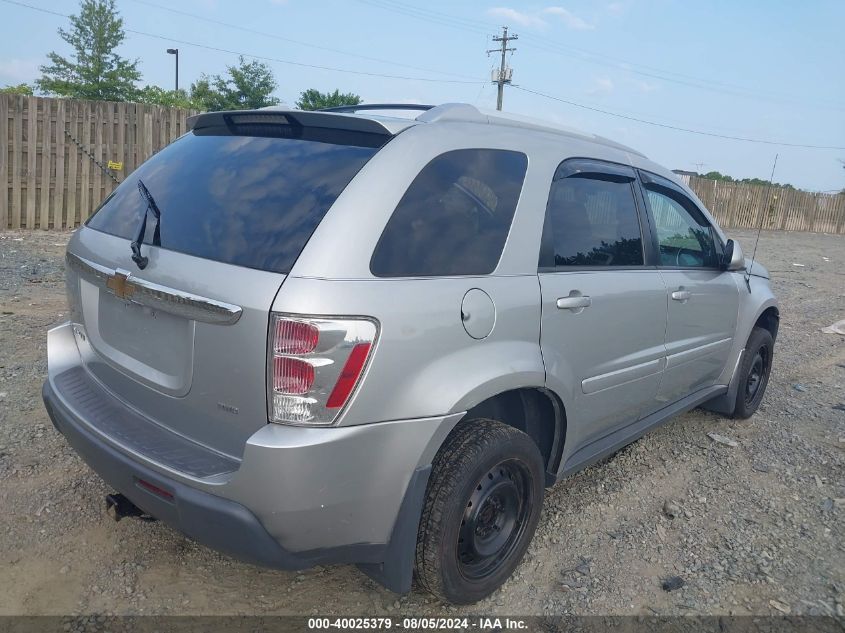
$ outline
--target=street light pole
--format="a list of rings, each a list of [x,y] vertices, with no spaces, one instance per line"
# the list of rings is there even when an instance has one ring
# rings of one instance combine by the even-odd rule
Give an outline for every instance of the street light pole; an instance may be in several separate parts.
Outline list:
[[[165,51],[169,54],[175,55],[175,91],[179,91],[179,48],[170,48]]]

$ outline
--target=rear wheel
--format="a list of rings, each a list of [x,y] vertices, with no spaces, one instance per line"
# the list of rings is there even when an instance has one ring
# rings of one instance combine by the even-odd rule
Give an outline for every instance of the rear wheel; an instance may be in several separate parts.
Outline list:
[[[774,341],[770,332],[763,328],[755,327],[748,340],[742,362],[739,368],[740,378],[733,417],[745,419],[750,417],[755,413],[763,398],[769,379],[771,368]]]
[[[467,604],[483,599],[505,582],[521,560],[533,536],[541,511],[544,488],[544,469],[542,457],[534,441],[519,430],[493,420],[477,419],[465,422],[455,429],[435,458],[419,529],[416,553],[416,573],[419,584],[439,598],[448,602]]]

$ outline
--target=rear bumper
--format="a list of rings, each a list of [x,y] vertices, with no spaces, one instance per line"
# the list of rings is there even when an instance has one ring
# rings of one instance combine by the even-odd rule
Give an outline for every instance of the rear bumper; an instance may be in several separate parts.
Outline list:
[[[241,504],[191,487],[172,478],[161,475],[114,448],[85,428],[63,404],[48,380],[44,385],[42,394],[46,409],[56,429],[64,435],[68,442],[86,462],[109,485],[123,494],[146,512],[203,544],[249,562],[286,569],[298,569],[319,563],[319,555],[327,556],[329,552],[296,555],[285,550],[269,534],[254,514]],[[172,502],[140,486],[139,481],[147,482],[173,494]]]
[[[247,562],[284,569],[301,569],[318,564],[365,563],[374,575],[384,572],[372,567],[397,557],[407,559],[412,547],[432,456],[461,415],[335,428],[303,428],[266,424],[249,439],[235,471],[206,478],[192,476],[145,457],[144,446],[130,444],[139,436],[136,428],[118,437],[104,418],[114,419],[126,405],[91,378],[66,381],[67,372],[86,373],[74,345],[70,323],[51,330],[48,337],[48,378],[43,387],[43,400],[55,427],[101,478],[145,511],[201,543]],[[139,480],[167,492],[172,498],[154,493]],[[403,564],[403,585],[410,584],[410,570]],[[145,423],[134,418],[134,426]]]

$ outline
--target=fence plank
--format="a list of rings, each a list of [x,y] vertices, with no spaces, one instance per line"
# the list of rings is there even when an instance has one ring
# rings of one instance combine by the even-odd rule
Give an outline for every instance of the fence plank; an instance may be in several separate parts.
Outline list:
[[[9,152],[9,99],[7,95],[0,95],[0,130],[0,229],[4,230],[8,227],[9,217],[9,162],[10,157]]]
[[[123,163],[123,168],[119,170],[117,176],[118,180],[122,181],[128,171],[128,163],[126,155],[126,103],[118,103],[116,109],[116,118],[117,122],[116,135],[116,161]]]
[[[77,213],[79,193],[79,178],[80,150],[72,140],[68,145],[68,169],[67,182],[65,228],[75,227],[77,222]],[[69,102],[68,125],[69,134],[75,139],[80,137],[79,123],[79,102]]]
[[[52,206],[53,228],[60,229],[64,226],[63,216],[65,179],[65,157],[66,149],[65,134],[66,124],[65,119],[66,115],[65,100],[58,100],[56,104],[55,149],[55,169],[54,196]]]
[[[37,178],[38,165],[37,156],[37,145],[39,124],[38,119],[38,97],[27,97],[27,139],[26,146],[27,150],[26,207],[26,228],[31,229],[36,226]]]
[[[80,223],[84,223],[88,217],[90,209],[91,169],[92,164],[90,158],[80,149],[80,170],[81,174],[80,185]],[[80,140],[83,148],[90,148],[91,140],[92,113],[91,102],[82,102],[80,105],[80,118],[82,125],[82,135]]]
[[[90,167],[92,176],[92,193],[89,208],[85,210],[87,218],[91,211],[98,206],[100,201],[104,198],[103,191],[103,181],[104,175],[98,164],[103,165],[103,146],[104,104],[96,101],[92,109],[93,117],[94,137],[91,143],[86,143],[96,162],[91,161]]]
[[[52,108],[54,99],[42,99],[42,119],[41,132],[42,136],[41,151],[41,167],[39,183],[40,199],[40,209],[39,228],[46,231],[50,226],[51,183],[56,182],[52,170],[52,135],[55,129],[55,125],[52,121],[53,117]]]
[[[22,182],[24,177],[23,162],[23,107],[25,96],[14,96],[14,117],[12,141],[12,179],[11,220],[11,229],[21,228],[22,206]]]

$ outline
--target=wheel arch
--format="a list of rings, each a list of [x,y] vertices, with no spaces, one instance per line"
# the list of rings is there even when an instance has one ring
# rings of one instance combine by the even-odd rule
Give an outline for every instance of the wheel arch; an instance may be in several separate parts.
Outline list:
[[[563,402],[555,393],[543,387],[523,387],[504,391],[490,396],[468,409],[459,423],[480,418],[494,419],[524,432],[534,441],[543,457],[546,471],[546,484],[551,485],[555,481],[560,465],[566,438],[567,426],[566,410]]]
[[[761,310],[755,321],[754,327],[761,327],[769,331],[772,336],[773,340],[776,340],[779,328],[780,313],[777,305],[771,304]]]

